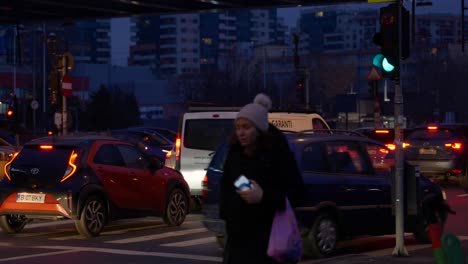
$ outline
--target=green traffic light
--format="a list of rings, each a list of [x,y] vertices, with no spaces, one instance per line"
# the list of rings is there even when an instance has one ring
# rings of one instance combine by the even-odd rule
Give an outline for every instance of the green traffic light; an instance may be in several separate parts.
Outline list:
[[[386,72],[392,72],[395,68],[395,66],[390,63],[389,62],[382,54],[378,54],[376,55],[375,55],[372,62],[374,66],[375,66],[382,69]]]
[[[395,66],[388,62],[387,58],[384,57],[382,63],[382,67],[384,71],[388,72],[392,72],[395,68]]]
[[[382,54],[378,54],[374,56],[373,61],[373,65],[377,67],[381,68],[383,59],[384,59],[384,56]]]

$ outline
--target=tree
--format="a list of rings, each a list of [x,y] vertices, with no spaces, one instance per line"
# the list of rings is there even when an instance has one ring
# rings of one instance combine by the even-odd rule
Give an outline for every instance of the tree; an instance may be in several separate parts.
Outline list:
[[[140,124],[140,116],[139,107],[135,95],[121,91],[119,88],[109,89],[102,84],[98,91],[91,94],[89,104],[88,102],[84,116],[83,126],[88,130],[96,130],[100,131],[105,130],[123,128]]]

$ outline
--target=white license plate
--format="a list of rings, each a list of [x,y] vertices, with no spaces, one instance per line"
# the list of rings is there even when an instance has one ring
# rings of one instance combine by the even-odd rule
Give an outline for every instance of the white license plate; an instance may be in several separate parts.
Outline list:
[[[419,148],[419,154],[424,154],[435,155],[437,153],[436,149],[421,148],[420,150]]]
[[[16,202],[25,203],[44,203],[46,194],[28,193],[18,193]]]

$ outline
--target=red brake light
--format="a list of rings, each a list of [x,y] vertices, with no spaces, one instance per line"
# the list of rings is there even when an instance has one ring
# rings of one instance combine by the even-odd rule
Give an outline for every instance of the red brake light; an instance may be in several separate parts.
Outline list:
[[[386,147],[391,150],[395,150],[396,149],[396,145],[391,143],[387,144],[385,144]]]
[[[388,134],[389,132],[389,130],[375,130],[375,133],[380,134]]]
[[[40,149],[46,150],[50,150],[54,148],[53,147],[52,145],[40,145]]]
[[[462,148],[462,143],[458,142],[453,142],[455,143],[446,143],[445,146],[448,147],[449,147],[455,150],[461,150]]]
[[[208,179],[207,175],[205,175],[202,181],[202,201],[206,201],[206,200],[208,197]]]
[[[428,126],[427,129],[430,130],[436,130],[439,128],[436,126]]]
[[[11,178],[9,173],[10,171],[10,165],[17,156],[18,156],[19,152],[15,152],[10,160],[4,165],[3,170],[4,174],[8,181],[11,181]]]
[[[179,131],[176,136],[175,149],[176,159],[177,161],[180,160],[181,141],[181,137]]]
[[[69,159],[68,166],[63,177],[60,182],[63,182],[69,178],[75,173],[77,168],[76,163],[76,162],[78,155],[75,151],[72,151],[72,152]]]

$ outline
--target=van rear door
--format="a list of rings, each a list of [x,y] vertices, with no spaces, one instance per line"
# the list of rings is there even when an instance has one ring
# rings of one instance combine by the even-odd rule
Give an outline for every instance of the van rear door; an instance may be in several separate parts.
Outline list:
[[[199,112],[197,113],[186,113],[182,124],[181,135],[180,159],[176,162],[176,167],[182,174],[189,185],[192,195],[197,196],[201,194],[202,188],[202,181],[209,163],[215,150],[221,142],[225,141],[234,131],[234,120],[237,112]]]

